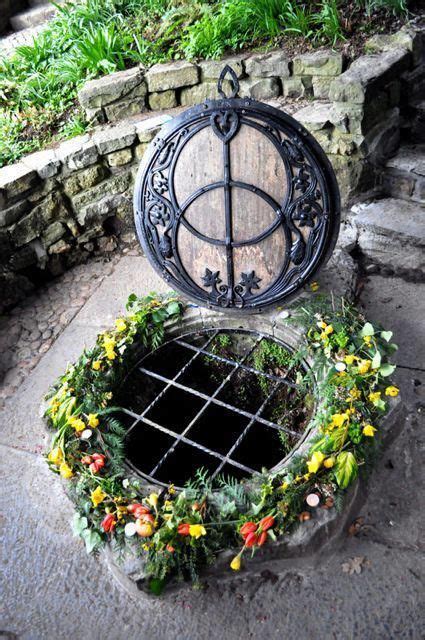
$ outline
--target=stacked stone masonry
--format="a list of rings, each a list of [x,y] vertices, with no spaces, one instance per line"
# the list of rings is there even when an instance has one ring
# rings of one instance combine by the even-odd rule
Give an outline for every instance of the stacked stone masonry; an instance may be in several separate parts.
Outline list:
[[[391,36],[374,36],[368,43],[368,53],[348,66],[341,53],[322,50],[288,59],[283,51],[241,55],[218,61],[202,61],[197,64],[184,61],[155,65],[146,71],[138,67],[87,82],[79,92],[80,103],[95,126],[91,133],[65,142],[56,148],[31,154],[15,164],[0,169],[0,285],[3,293],[0,305],[4,308],[25,295],[44,274],[55,274],[110,244],[110,239],[133,224],[132,195],[135,173],[146,148],[160,127],[171,115],[154,115],[152,111],[185,107],[218,97],[217,81],[224,64],[230,65],[240,80],[240,97],[258,99],[285,108],[285,101],[310,100],[293,115],[313,134],[326,151],[336,171],[345,211],[364,194],[393,195],[391,189],[397,179],[407,181],[418,202],[424,202],[423,175],[416,169],[401,177],[396,169],[383,170],[387,161],[398,149],[401,137],[412,136],[411,143],[425,142],[425,62],[425,29],[410,26]]]

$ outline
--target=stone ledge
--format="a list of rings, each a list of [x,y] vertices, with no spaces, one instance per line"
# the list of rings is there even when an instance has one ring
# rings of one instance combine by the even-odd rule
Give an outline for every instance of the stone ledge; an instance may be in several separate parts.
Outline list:
[[[184,87],[190,86],[198,83],[199,77],[199,68],[195,64],[184,61],[177,61],[177,62],[158,64],[151,67],[146,74],[147,85],[150,92],[157,92]]]
[[[330,87],[329,96],[332,101],[341,102],[349,102],[357,104],[362,104],[365,102],[367,93],[373,89],[377,89],[391,79],[392,79],[408,69],[410,58],[409,53],[404,49],[393,49],[379,54],[362,56],[353,62],[348,70],[333,81]]]

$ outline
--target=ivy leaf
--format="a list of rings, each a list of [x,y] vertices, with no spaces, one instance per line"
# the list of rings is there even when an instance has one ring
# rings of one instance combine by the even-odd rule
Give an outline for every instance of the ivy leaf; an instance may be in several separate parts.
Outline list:
[[[378,351],[376,351],[372,360],[372,365],[371,365],[373,369],[377,369],[381,366],[381,362],[382,358],[380,352]]]
[[[373,404],[377,409],[381,411],[385,411],[386,407],[386,404],[384,400],[380,399],[373,401]]]
[[[382,331],[381,334],[382,338],[387,342],[389,342],[391,339],[393,335],[393,332],[391,331]]]
[[[331,438],[333,446],[333,450],[337,450],[341,449],[345,442],[347,437],[347,430],[345,426],[342,426],[336,430],[332,433]]]
[[[131,307],[133,303],[137,301],[137,295],[134,293],[133,293],[129,295],[126,305],[126,310],[129,310]]]
[[[367,322],[363,327],[360,333],[360,336],[363,337],[369,336],[373,336],[375,332],[374,329],[373,325],[371,323]]]
[[[86,517],[82,516],[81,516],[77,513],[75,513],[71,522],[72,529],[73,533],[74,536],[79,537],[81,536],[83,531],[87,528],[88,524],[88,521]]]
[[[86,549],[87,553],[90,553],[97,547],[102,543],[102,539],[100,535],[95,531],[91,529],[85,528],[81,533],[81,538],[85,541]]]
[[[168,304],[166,308],[168,315],[175,315],[180,313],[180,305],[175,301],[173,301]]]
[[[162,592],[165,586],[165,580],[162,580],[158,578],[152,578],[149,583],[149,589],[152,594],[159,596]]]
[[[252,512],[254,516],[258,515],[263,507],[264,506],[264,502],[261,500],[260,502],[256,504],[254,503],[251,504],[252,508]]]
[[[349,452],[341,452],[338,456],[335,471],[335,477],[337,482],[339,486],[343,489],[347,488],[351,483],[357,476],[358,472],[358,466],[353,453]]]
[[[333,439],[329,435],[325,435],[316,442],[312,446],[309,451],[309,455],[315,452],[320,451],[324,453],[328,453],[332,451],[334,447],[334,443]]]
[[[383,378],[392,375],[396,368],[396,366],[389,363],[385,363],[380,367],[379,372]]]

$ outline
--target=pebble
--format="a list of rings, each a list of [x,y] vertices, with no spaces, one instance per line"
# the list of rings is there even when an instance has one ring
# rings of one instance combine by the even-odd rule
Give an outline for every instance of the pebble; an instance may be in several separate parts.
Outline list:
[[[6,399],[12,396],[38,362],[41,356],[49,350],[56,338],[70,322],[97,288],[104,278],[112,273],[122,254],[122,250],[113,252],[109,263],[100,258],[94,258],[85,264],[77,265],[53,281],[42,286],[33,294],[0,318],[0,410]]]

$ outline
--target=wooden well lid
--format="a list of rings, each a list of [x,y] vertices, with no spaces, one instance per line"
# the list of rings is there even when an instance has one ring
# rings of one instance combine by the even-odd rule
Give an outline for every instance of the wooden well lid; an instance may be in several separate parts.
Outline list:
[[[171,286],[199,305],[237,312],[260,312],[266,307],[279,304],[296,294],[317,272],[333,251],[339,228],[339,191],[333,170],[324,152],[315,140],[294,118],[275,108],[254,100],[237,98],[238,81],[231,67],[224,67],[218,86],[222,99],[208,101],[185,111],[165,125],[151,144],[140,166],[136,181],[134,200],[136,228],[140,242],[151,264]],[[226,74],[231,78],[232,94],[226,98],[222,88]]]

